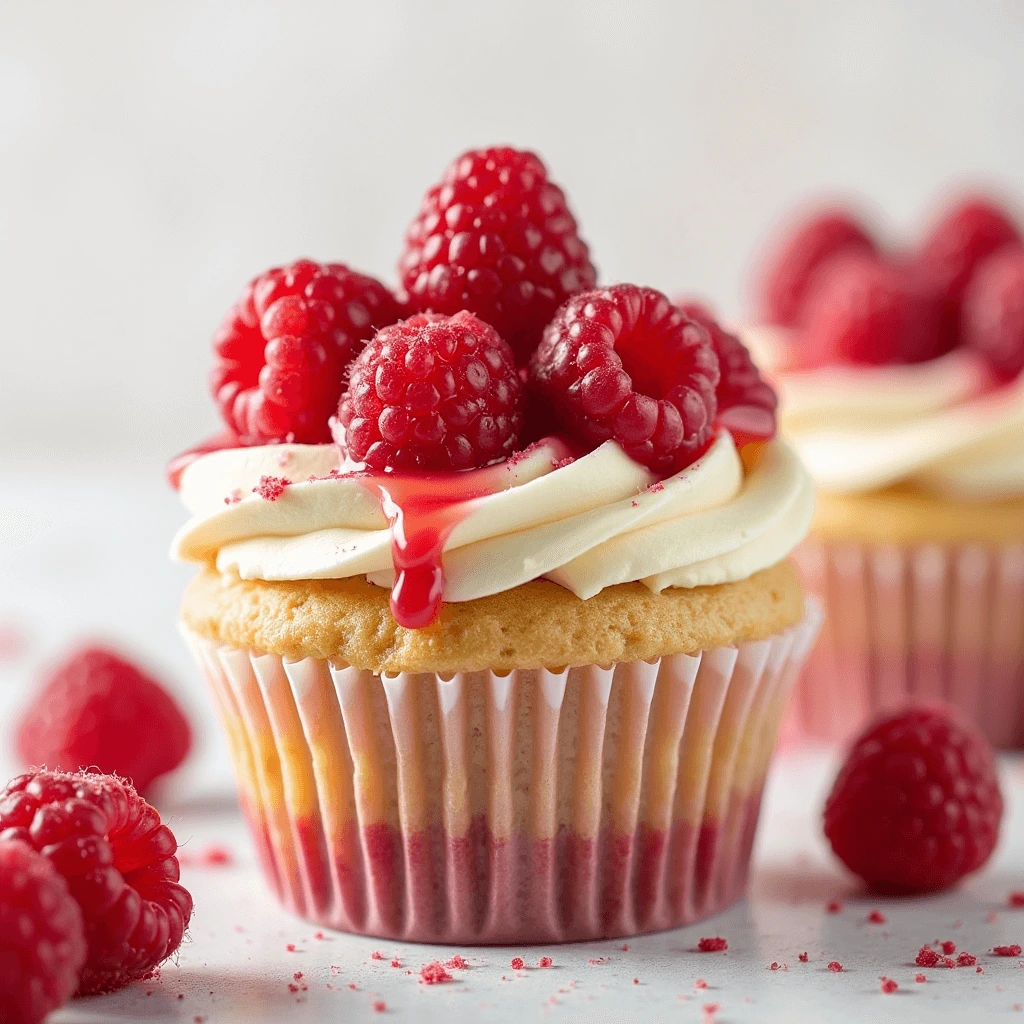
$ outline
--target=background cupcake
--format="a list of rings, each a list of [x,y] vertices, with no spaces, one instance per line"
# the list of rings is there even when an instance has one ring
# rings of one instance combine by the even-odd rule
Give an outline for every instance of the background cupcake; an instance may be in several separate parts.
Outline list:
[[[886,252],[863,223],[844,211],[828,211],[801,224],[771,256],[762,279],[762,316],[772,327],[750,331],[749,339],[772,363],[781,398],[783,428],[804,460],[819,490],[812,538],[797,552],[806,583],[827,603],[826,625],[797,691],[792,725],[815,736],[834,740],[856,732],[867,715],[910,701],[945,698],[978,721],[993,742],[1007,747],[1024,743],[1024,378],[1024,254],[1019,226],[1008,212],[987,198],[965,197],[951,204],[910,254]]]
[[[561,192],[533,154],[497,149],[465,153],[427,195],[400,261],[404,298],[381,297],[379,285],[338,265],[296,264],[256,278],[218,333],[217,400],[242,444],[179,461],[181,496],[194,516],[174,541],[175,556],[205,565],[185,595],[182,628],[213,688],[233,750],[240,795],[270,881],[288,907],[331,927],[414,940],[508,942],[584,939],[671,927],[715,912],[742,894],[766,772],[790,686],[819,623],[786,556],[807,533],[814,490],[797,457],[773,436],[775,399],[740,344],[701,310],[681,311],[655,290],[627,284],[594,290],[595,272]],[[327,372],[344,361],[330,346],[358,350],[349,374]]]

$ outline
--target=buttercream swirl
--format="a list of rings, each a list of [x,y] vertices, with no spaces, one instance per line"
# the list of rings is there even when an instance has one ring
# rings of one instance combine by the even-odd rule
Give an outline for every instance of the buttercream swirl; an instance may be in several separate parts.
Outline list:
[[[781,429],[799,454],[819,489],[831,493],[864,493],[903,483],[955,499],[996,500],[1024,495],[1024,378],[995,389],[982,359],[963,349],[922,364],[878,367],[840,366],[800,371],[780,365],[785,345],[774,331],[744,330],[744,339],[767,367],[780,396]]]
[[[792,448],[778,439],[765,446],[752,470],[746,472],[729,432],[722,431],[704,457],[671,478],[659,481],[610,441],[575,461],[566,460],[564,447],[554,439],[546,439],[491,472],[489,492],[465,501],[444,543],[444,601],[467,601],[505,591],[534,579],[547,577],[585,599],[617,583],[641,581],[656,593],[668,587],[692,587],[740,580],[780,561],[806,536],[813,513],[813,485]],[[341,578],[363,575],[377,585],[390,586],[394,580],[389,523],[368,478],[351,472],[334,446],[281,445],[220,451],[203,456],[184,471],[179,493],[193,517],[175,537],[171,553],[180,560],[215,563],[219,570],[266,581]],[[272,502],[253,492],[265,475],[295,480]]]

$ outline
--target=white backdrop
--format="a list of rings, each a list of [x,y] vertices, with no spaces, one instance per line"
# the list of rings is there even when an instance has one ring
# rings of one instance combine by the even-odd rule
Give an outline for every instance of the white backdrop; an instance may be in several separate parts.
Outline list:
[[[539,149],[567,189],[605,280],[627,279],[710,295],[729,315],[738,312],[751,253],[778,217],[800,198],[823,188],[866,193],[900,226],[916,222],[943,182],[978,175],[1020,192],[1024,186],[1024,4],[1018,1],[703,2],[482,2],[282,0],[64,0],[0,0],[0,453],[130,454],[156,462],[217,425],[205,388],[210,333],[247,278],[270,264],[303,255],[343,260],[391,279],[401,234],[425,188],[455,152],[502,140]]]

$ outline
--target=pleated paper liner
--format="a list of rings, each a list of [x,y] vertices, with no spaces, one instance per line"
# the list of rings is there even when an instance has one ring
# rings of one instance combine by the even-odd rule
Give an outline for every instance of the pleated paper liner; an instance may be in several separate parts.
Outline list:
[[[993,744],[1004,748],[1024,746],[1024,546],[942,546],[931,544],[905,547],[826,543],[811,538],[794,553],[808,590],[823,600],[826,613],[821,636],[798,683],[785,727],[786,740],[808,738],[830,742],[846,742],[875,716],[914,702],[943,699],[977,722]]]
[[[227,647],[186,632],[186,637],[212,688],[231,746],[241,801],[269,884],[287,909],[322,926],[394,939],[462,944],[539,943],[623,936],[682,925],[718,912],[743,895],[765,778],[789,691],[820,626],[821,609],[811,600],[803,623],[767,640],[654,661],[531,672],[379,676],[325,660],[295,660]]]

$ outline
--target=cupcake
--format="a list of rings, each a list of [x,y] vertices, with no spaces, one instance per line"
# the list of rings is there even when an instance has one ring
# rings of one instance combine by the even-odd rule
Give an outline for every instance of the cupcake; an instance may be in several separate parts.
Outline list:
[[[535,155],[500,148],[463,154],[429,193],[407,237],[400,300],[339,264],[301,263],[265,273],[248,288],[217,336],[215,391],[238,445],[205,445],[174,464],[181,497],[192,516],[174,540],[173,556],[202,566],[184,596],[181,628],[209,682],[230,743],[241,801],[268,881],[286,908],[325,927],[403,940],[460,943],[521,943],[592,939],[669,928],[712,914],[742,895],[766,774],[789,691],[821,618],[787,557],[809,528],[814,488],[790,446],[773,437],[775,399],[740,344],[700,309],[684,313],[655,290],[624,284],[596,290],[594,269],[561,193]]]
[[[866,718],[907,703],[943,698],[977,721],[993,743],[1006,748],[1024,744],[1024,377],[1024,250],[1018,225],[991,200],[967,197],[950,207],[911,255],[887,253],[856,218],[842,211],[822,214],[803,224],[773,256],[764,279],[762,310],[768,325],[745,332],[745,339],[769,363],[780,394],[782,428],[815,480],[819,498],[811,538],[795,553],[808,588],[823,599],[827,614],[822,636],[798,685],[788,729],[823,740],[844,740],[861,729]]]

